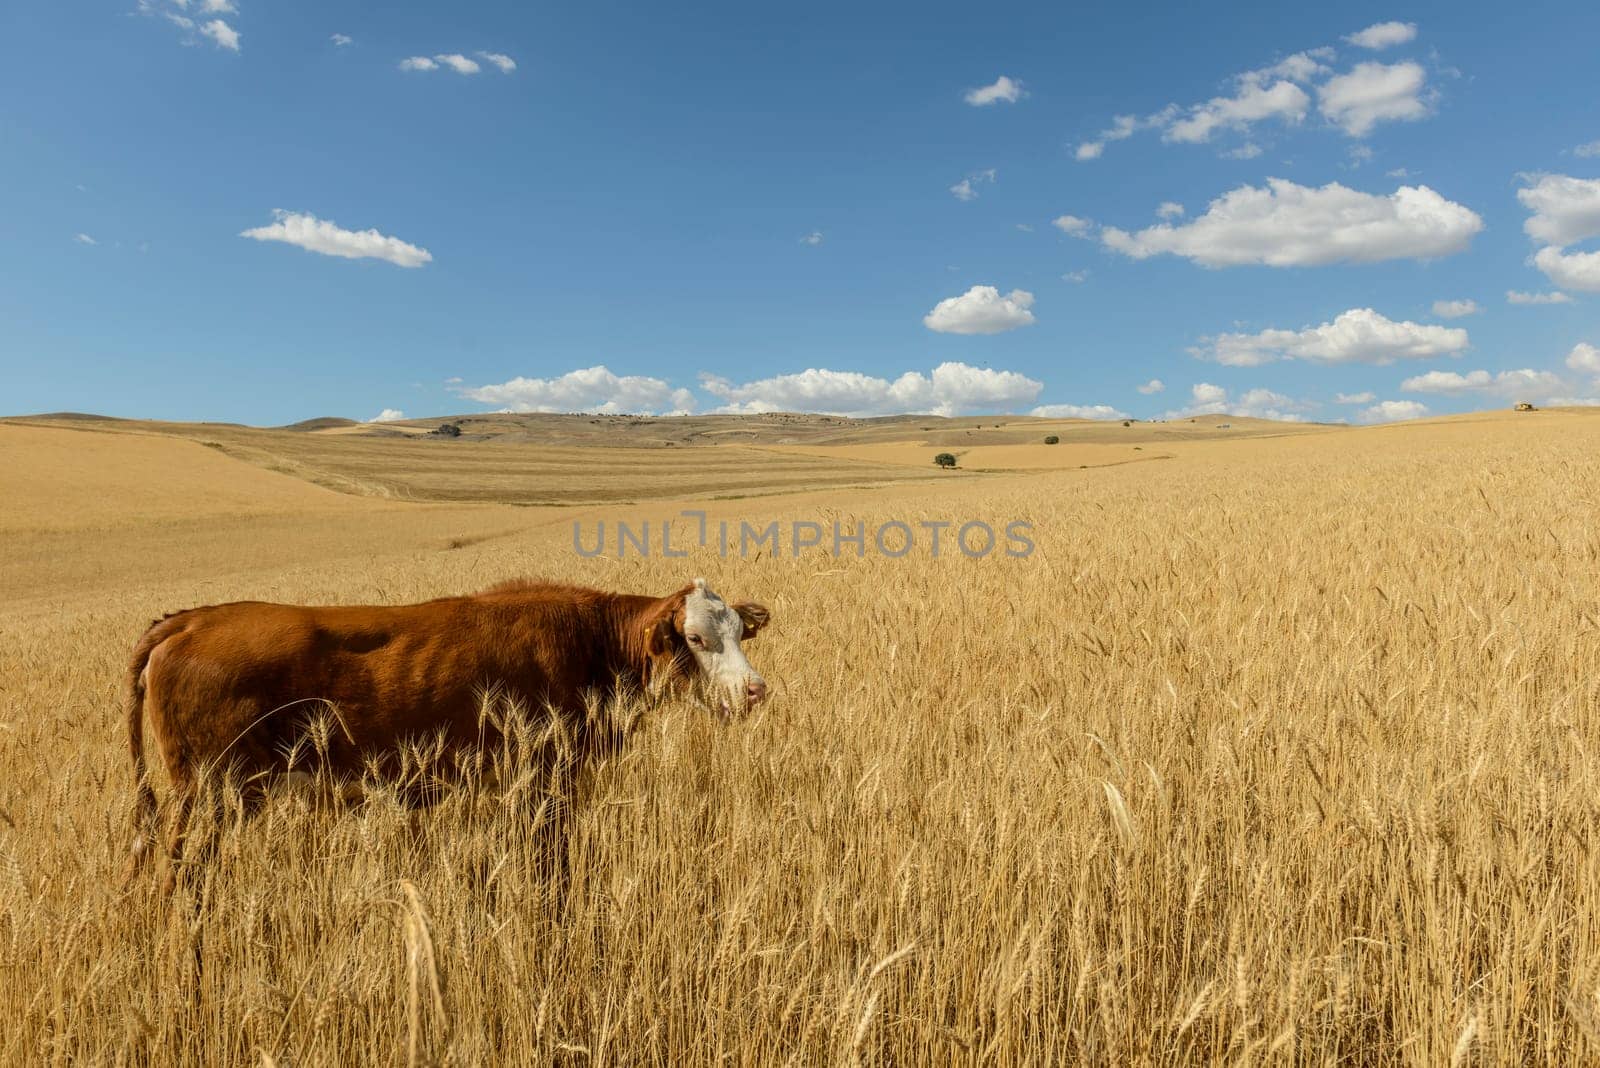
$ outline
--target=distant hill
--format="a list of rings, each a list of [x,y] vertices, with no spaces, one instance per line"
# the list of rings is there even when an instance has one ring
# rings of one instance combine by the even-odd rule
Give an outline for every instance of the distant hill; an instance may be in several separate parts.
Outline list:
[[[303,432],[312,432],[340,428],[353,427],[359,425],[357,421],[351,419],[339,417],[319,417],[301,421],[277,428],[283,430]]]

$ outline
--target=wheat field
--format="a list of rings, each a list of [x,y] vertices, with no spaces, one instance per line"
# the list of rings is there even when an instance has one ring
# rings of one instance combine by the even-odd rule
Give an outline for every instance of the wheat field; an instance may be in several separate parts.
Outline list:
[[[188,518],[181,485],[164,508],[119,516],[74,500],[66,470],[7,519],[0,640],[0,1062],[7,1064],[1574,1064],[1600,1055],[1600,416],[1548,412],[1174,447],[1170,459],[1121,466],[840,489],[705,504],[715,520],[1032,522],[1036,550],[1028,558],[806,553],[736,559],[697,549],[687,560],[584,558],[571,551],[571,521],[671,515],[668,504],[580,510],[405,504],[339,495],[263,471],[257,511],[223,494]],[[133,793],[117,689],[131,644],[152,616],[192,604],[253,597],[302,602],[410,602],[527,574],[661,594],[700,574],[726,596],[764,601],[774,621],[746,650],[775,693],[749,720],[723,726],[686,703],[643,712],[624,754],[591,771],[568,835],[572,878],[564,901],[541,876],[541,837],[512,788],[461,790],[416,819],[384,792],[331,812],[286,794],[223,835],[219,856],[167,903],[149,886],[117,887]],[[46,439],[0,427],[8,468]]]

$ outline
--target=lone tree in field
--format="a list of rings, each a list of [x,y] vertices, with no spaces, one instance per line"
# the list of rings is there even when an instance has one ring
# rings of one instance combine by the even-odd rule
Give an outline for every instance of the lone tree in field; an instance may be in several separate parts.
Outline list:
[[[955,455],[948,453],[939,453],[934,458],[934,463],[942,468],[949,469],[954,469],[957,465],[957,461]]]
[[[1059,436],[1055,435],[1049,435],[1044,438],[1044,444],[1049,445],[1054,445],[1060,442]]]

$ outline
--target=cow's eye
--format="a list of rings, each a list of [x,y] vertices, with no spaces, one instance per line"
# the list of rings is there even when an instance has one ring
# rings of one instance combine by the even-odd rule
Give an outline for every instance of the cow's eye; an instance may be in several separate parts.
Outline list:
[[[691,634],[686,637],[690,645],[696,647],[704,647],[704,639],[699,634]]]

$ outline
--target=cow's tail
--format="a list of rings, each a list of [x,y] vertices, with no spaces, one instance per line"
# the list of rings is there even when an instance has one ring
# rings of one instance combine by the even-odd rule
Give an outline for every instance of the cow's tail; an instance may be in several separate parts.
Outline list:
[[[149,779],[144,753],[144,706],[146,694],[146,669],[152,653],[168,636],[162,620],[151,626],[136,645],[129,667],[125,687],[125,710],[128,729],[128,739],[135,789],[135,798],[132,816],[133,838],[123,877],[124,884],[132,881],[142,869],[154,844],[158,811],[157,799]]]

